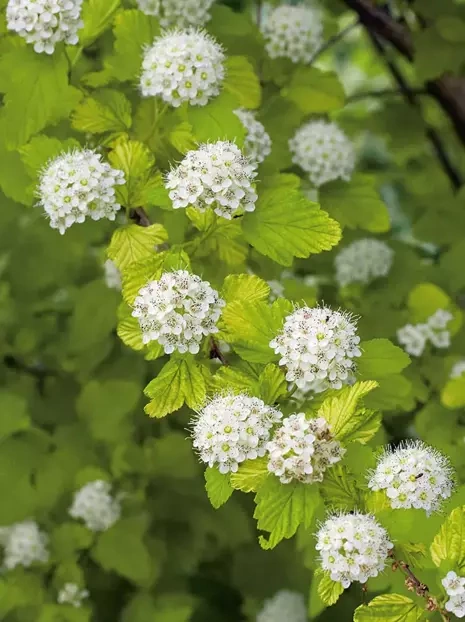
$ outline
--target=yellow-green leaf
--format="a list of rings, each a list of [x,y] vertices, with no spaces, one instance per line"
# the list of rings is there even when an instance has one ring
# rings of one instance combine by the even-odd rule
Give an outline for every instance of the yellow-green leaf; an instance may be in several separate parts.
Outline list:
[[[159,224],[154,224],[147,227],[143,227],[136,225],[126,225],[118,229],[114,232],[109,246],[107,250],[107,254],[122,272],[131,264],[152,257],[156,251],[155,246],[167,241],[167,233],[163,226]]]
[[[229,56],[226,62],[226,78],[224,84],[224,89],[234,95],[242,108],[255,109],[260,106],[261,96],[261,92],[260,81],[251,64],[246,57],[240,56]]]
[[[416,622],[424,616],[424,610],[415,604],[411,599],[406,596],[395,594],[387,594],[375,597],[368,605],[361,605],[355,611],[354,618],[354,622]]]

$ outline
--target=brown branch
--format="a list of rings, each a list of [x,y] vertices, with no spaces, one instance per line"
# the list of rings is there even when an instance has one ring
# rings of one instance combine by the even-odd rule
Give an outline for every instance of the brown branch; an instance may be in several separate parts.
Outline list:
[[[414,47],[411,32],[405,24],[396,20],[381,6],[375,6],[371,0],[342,0],[346,6],[355,11],[371,36],[378,36],[385,41],[390,43],[397,51],[410,61],[414,60]],[[444,75],[432,81],[426,83],[426,88],[439,104],[450,119],[461,142],[465,145],[465,78],[448,74]]]
[[[229,362],[221,351],[218,344],[213,337],[212,339],[211,337],[210,344],[210,348],[209,355],[210,359],[218,359],[223,365],[228,366]]]
[[[129,218],[134,221],[138,225],[143,227],[147,227],[151,225],[150,219],[145,211],[143,207],[137,207],[130,210]]]

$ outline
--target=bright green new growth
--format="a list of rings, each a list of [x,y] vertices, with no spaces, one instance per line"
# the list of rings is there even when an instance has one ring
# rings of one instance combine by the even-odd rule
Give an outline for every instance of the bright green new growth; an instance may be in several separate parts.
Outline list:
[[[182,2],[145,3],[119,0],[58,1],[84,23],[80,30],[34,46],[34,33],[61,32],[58,16],[43,0],[34,0],[23,16],[20,1],[0,1],[1,46],[0,65],[0,347],[0,619],[9,622],[297,622],[333,619],[360,622],[448,621],[465,611],[461,590],[465,571],[464,421],[465,391],[464,162],[463,2],[382,3],[342,0],[308,6],[256,0],[216,0],[197,23],[198,5],[187,2],[181,23],[174,23]],[[161,70],[148,51],[168,38]],[[24,37],[30,12],[41,15],[40,24]],[[184,33],[183,26],[198,23],[206,34]],[[367,239],[377,252],[356,252]],[[299,23],[300,16],[312,14],[312,24]],[[280,15],[292,15],[292,24],[280,23]],[[181,48],[189,63],[174,58]],[[16,28],[7,25],[13,10]]]

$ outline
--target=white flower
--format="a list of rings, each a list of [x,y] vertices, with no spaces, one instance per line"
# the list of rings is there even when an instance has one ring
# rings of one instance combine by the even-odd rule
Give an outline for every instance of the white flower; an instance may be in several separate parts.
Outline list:
[[[452,314],[446,310],[440,309],[427,319],[426,323],[419,323],[415,325],[409,324],[397,330],[397,338],[399,342],[409,354],[420,357],[429,341],[437,348],[447,348],[450,344],[450,333],[446,328],[449,321],[453,319]]]
[[[441,582],[446,591],[449,596],[456,596],[460,595],[465,594],[465,577],[460,577],[454,572],[451,570]]]
[[[264,456],[266,452],[266,444],[270,437],[271,428],[282,418],[282,413],[276,409],[267,405],[260,399],[243,394],[216,395],[197,415],[193,422],[192,438],[194,448],[198,450],[201,460],[211,467],[217,466],[221,473],[236,472],[239,464],[246,460]]]
[[[341,250],[335,258],[336,278],[340,286],[344,287],[352,283],[356,282],[367,284],[376,279],[387,275],[391,269],[394,256],[393,250],[384,242],[374,239],[364,238],[356,241]]]
[[[104,275],[106,284],[108,288],[112,289],[121,290],[122,286],[121,274],[115,263],[109,259],[104,262]]]
[[[262,163],[271,152],[271,140],[262,123],[257,120],[254,112],[241,108],[234,111],[237,116],[246,130],[246,134],[243,149],[244,154],[253,162],[258,164]]]
[[[257,197],[252,182],[255,175],[254,165],[245,157],[234,143],[227,141],[219,141],[214,143],[201,144],[198,150],[188,152],[177,168],[172,169],[167,175],[165,185],[173,202],[174,209],[184,208],[191,206],[203,212],[210,208],[218,215],[229,220],[235,215],[244,211],[254,211]]]
[[[225,76],[225,69],[224,65],[225,57],[222,48],[215,39],[203,31],[191,29],[164,32],[161,36],[155,38],[152,46],[145,51],[142,66],[142,72],[140,80],[140,86],[143,97],[160,97],[167,103],[174,107],[179,107],[182,103],[187,102],[191,105],[203,106],[207,104],[210,99],[218,95]]]
[[[307,616],[305,600],[302,594],[286,590],[279,590],[272,598],[265,601],[263,607],[256,617],[256,622],[307,622]]]
[[[445,609],[453,614],[457,617],[462,619],[465,615],[465,594],[461,594],[458,596],[454,596],[449,599],[445,604]]]
[[[371,577],[377,577],[383,570],[390,550],[393,546],[385,529],[377,522],[373,516],[359,513],[347,514],[341,514],[329,518],[321,525],[317,535],[316,550],[320,551],[320,558],[322,569],[329,573],[331,579],[341,583],[345,589],[353,582],[357,581],[363,584]]]
[[[321,47],[323,40],[323,25],[321,13],[318,9],[311,7],[283,5],[273,10],[262,26],[262,31],[265,41],[265,47],[268,54],[272,59],[282,57],[291,59],[295,63],[309,63],[316,51]]]
[[[276,430],[271,441],[267,443],[266,448],[269,455],[268,470],[276,475],[283,484],[296,480],[305,483],[321,482],[326,469],[340,460],[345,452],[338,441],[334,440],[326,420],[321,417],[307,420],[305,412],[291,415],[283,420],[282,426]]]
[[[46,563],[49,558],[49,553],[47,549],[48,541],[48,536],[42,532],[36,522],[31,520],[27,520],[7,527],[0,528],[0,544],[4,547],[3,566],[7,569],[13,569],[20,565],[26,567],[30,566],[36,562]]]
[[[338,179],[349,181],[355,168],[355,154],[353,144],[335,123],[319,120],[315,120],[307,123],[301,127],[289,141],[289,148],[292,154],[292,161],[308,174],[311,182],[318,187],[328,182]]]
[[[199,27],[204,26],[211,18],[209,11],[214,1],[215,0],[136,0],[141,11],[148,15],[152,15],[159,18],[160,23],[163,28],[175,26],[179,28],[186,28],[190,26],[195,26]]]
[[[465,373],[465,359],[462,359],[455,363],[452,368],[450,374],[450,378],[458,378],[464,375]]]
[[[190,352],[194,354],[198,352],[203,337],[218,332],[216,324],[221,314],[221,310],[225,303],[207,281],[203,281],[199,276],[192,274],[185,270],[164,273],[159,280],[149,282],[146,286],[141,288],[135,300],[132,316],[138,318],[143,335],[143,342],[158,341],[164,348],[165,353],[170,354],[176,350],[182,353]]]
[[[9,0],[6,11],[7,23],[7,28],[17,33],[29,43],[34,44],[34,52],[52,54],[57,43],[63,42],[69,45],[74,45],[78,43],[78,30],[84,25],[80,17],[82,4],[82,0]]]
[[[334,311],[327,307],[314,308],[304,307],[295,311],[285,319],[283,329],[269,344],[281,357],[279,364],[287,367],[286,381],[294,382],[301,390],[308,391],[316,380],[318,385],[338,389],[354,381],[356,366],[353,359],[362,355],[358,345],[360,340],[356,332],[356,322],[348,312]]]
[[[368,486],[375,491],[384,490],[392,508],[415,509],[424,509],[428,515],[441,509],[442,502],[451,496],[454,486],[453,471],[447,458],[439,452],[420,441],[406,442],[395,450],[386,450],[379,459],[376,468],[370,475]]]
[[[82,601],[87,598],[89,594],[88,590],[80,588],[77,584],[73,583],[66,583],[63,587],[58,593],[57,602],[60,604],[69,604],[76,608],[82,607]]]
[[[61,154],[46,165],[41,175],[38,189],[39,201],[38,205],[42,207],[50,219],[50,226],[63,234],[73,223],[82,223],[88,217],[94,220],[105,218],[115,221],[116,213],[121,207],[116,201],[115,192],[115,185],[124,184],[124,173],[111,167],[108,163],[102,161],[102,156],[93,150],[83,149]]]
[[[102,480],[96,480],[85,485],[75,493],[72,505],[68,510],[70,515],[74,518],[83,520],[90,531],[105,531],[118,521],[121,515],[121,505],[119,500],[112,497],[111,492],[111,484]]]

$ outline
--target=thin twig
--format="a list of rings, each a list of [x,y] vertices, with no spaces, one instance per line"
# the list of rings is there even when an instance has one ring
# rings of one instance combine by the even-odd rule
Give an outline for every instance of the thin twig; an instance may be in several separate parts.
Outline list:
[[[147,227],[151,225],[150,219],[149,218],[143,207],[137,207],[130,210],[129,218],[135,222],[139,226]]]
[[[260,30],[262,19],[263,11],[263,7],[262,0],[257,0],[256,3],[256,20],[257,26]]]
[[[228,366],[229,362],[221,351],[218,344],[213,337],[212,339],[211,337],[210,344],[210,350],[209,355],[210,359],[218,359],[223,365]]]
[[[338,33],[327,40],[314,54],[310,61],[310,65],[314,63],[316,59],[320,57],[326,51],[331,48],[341,40],[355,28],[361,24],[358,18],[352,22]]]
[[[417,93],[410,87],[403,74],[397,65],[387,54],[384,45],[380,40],[377,35],[368,30],[369,35],[375,48],[384,61],[406,102],[411,106],[417,109],[423,120],[421,108]],[[455,191],[461,187],[463,182],[459,173],[452,163],[447,153],[440,137],[436,130],[432,127],[425,123],[425,129],[426,135],[432,145],[436,156]]]
[[[404,96],[403,91],[399,88],[386,88],[377,90],[355,93],[351,95],[346,98],[346,103],[350,103],[366,99],[374,98],[372,99],[383,98],[389,96]],[[419,88],[411,89],[411,91],[416,95],[428,95],[428,91],[425,89]]]

